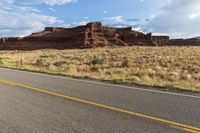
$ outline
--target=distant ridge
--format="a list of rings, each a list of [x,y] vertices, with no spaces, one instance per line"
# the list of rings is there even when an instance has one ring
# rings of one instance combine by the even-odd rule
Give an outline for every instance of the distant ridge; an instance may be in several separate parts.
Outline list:
[[[195,38],[200,40],[200,36],[196,37]]]

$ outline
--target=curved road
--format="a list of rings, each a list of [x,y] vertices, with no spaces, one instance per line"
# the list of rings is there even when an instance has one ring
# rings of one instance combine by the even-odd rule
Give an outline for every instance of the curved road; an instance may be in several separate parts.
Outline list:
[[[2,68],[0,68],[0,133],[7,133],[180,133],[185,132],[200,133],[200,95],[196,94],[178,93],[158,91],[158,90],[109,84],[93,81],[81,80],[58,76],[13,70]]]

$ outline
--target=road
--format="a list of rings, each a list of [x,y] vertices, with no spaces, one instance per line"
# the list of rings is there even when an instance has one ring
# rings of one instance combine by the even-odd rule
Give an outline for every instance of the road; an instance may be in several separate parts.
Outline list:
[[[74,79],[72,78],[20,71],[0,68],[0,133],[7,133],[182,133],[186,132],[200,133],[200,96],[192,94],[158,91],[159,90],[141,88],[132,86],[133,87],[119,85],[115,85],[94,81]]]

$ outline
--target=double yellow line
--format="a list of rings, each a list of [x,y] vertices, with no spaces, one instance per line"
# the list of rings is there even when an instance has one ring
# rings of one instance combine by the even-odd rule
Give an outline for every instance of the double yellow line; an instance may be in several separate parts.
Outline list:
[[[107,109],[120,112],[139,117],[155,121],[159,122],[173,126],[175,126],[180,129],[188,132],[195,133],[200,133],[200,128],[191,126],[177,122],[176,122],[155,117],[142,114],[126,110],[110,106],[94,102],[77,98],[75,97],[68,96],[61,94],[57,93],[42,89],[33,87],[18,83],[13,82],[6,80],[0,79],[0,83],[3,83],[8,85],[21,87],[27,89],[48,94],[55,96],[64,98],[70,100],[71,100],[82,103],[90,105]]]

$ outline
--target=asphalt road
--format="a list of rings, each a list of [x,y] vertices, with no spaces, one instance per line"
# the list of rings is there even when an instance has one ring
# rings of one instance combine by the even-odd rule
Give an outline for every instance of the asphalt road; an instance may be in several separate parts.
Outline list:
[[[191,94],[184,93],[164,92],[156,90],[151,90],[143,88],[114,85],[93,81],[81,80],[75,79],[36,73],[19,71],[0,68],[0,133],[7,133],[169,133],[200,132],[200,96]]]

